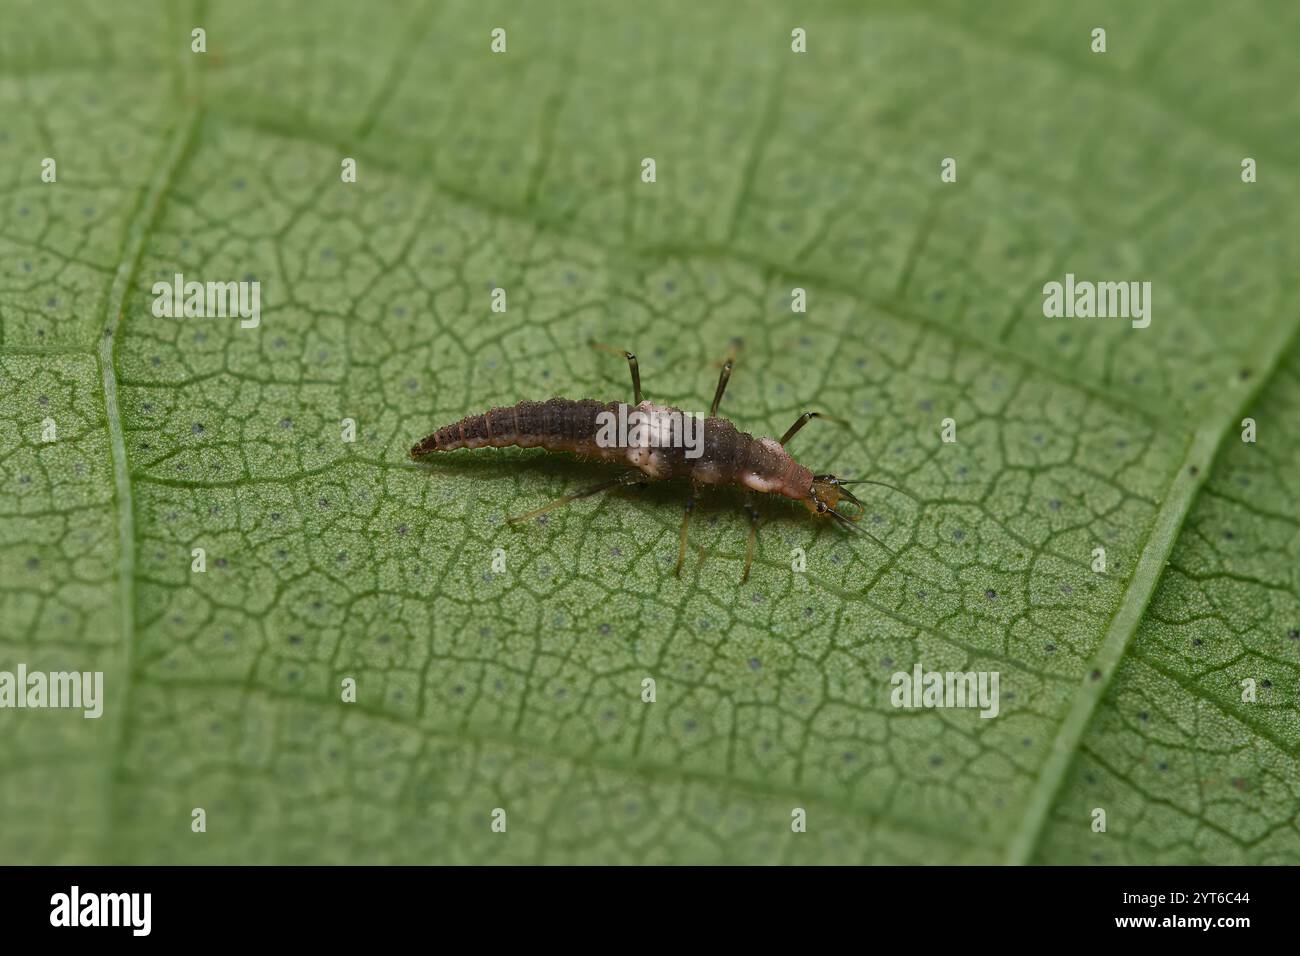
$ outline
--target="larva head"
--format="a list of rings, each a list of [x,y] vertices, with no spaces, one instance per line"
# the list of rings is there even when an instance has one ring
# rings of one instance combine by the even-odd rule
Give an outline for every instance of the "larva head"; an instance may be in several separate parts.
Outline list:
[[[860,519],[863,511],[863,503],[844,487],[840,479],[832,474],[814,475],[805,506],[817,516],[831,517],[842,523],[854,522]],[[845,514],[840,502],[847,502],[854,507],[849,513]]]

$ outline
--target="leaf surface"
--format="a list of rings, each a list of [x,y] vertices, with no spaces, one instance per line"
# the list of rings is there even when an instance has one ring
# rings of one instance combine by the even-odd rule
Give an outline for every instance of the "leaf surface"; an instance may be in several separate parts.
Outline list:
[[[6,202],[0,264],[0,668],[104,670],[105,713],[0,712],[0,859],[16,862],[1299,862],[1298,787],[1300,351],[1297,330],[1295,5],[1100,4],[772,5],[661,3],[631,15],[607,4],[322,5],[309,19],[257,4],[32,7],[7,0],[0,49],[0,167]],[[808,408],[851,418],[849,430],[815,421],[791,445],[811,468],[892,482],[920,500],[868,485],[866,526],[890,551],[767,501],[751,581],[738,585],[749,524],[735,494],[710,494],[696,511],[684,574],[673,577],[684,487],[655,487],[586,499],[515,532],[503,520],[605,476],[598,467],[523,450],[463,452],[414,467],[405,450],[440,424],[519,398],[630,396],[623,363],[584,345],[592,338],[636,350],[651,399],[705,410],[723,357],[743,339],[722,412],[754,434],[778,435]],[[1041,287],[1064,276],[1153,282],[1153,324],[1043,318]],[[927,670],[1000,672],[1000,714],[893,708],[890,676],[919,662]],[[262,283],[262,321],[155,318],[152,285],[174,277]],[[1110,51],[1089,53],[1089,32],[1106,25]],[[809,53],[790,53],[792,27],[808,29]],[[508,53],[488,52],[495,26],[508,29]],[[958,183],[939,182],[942,158],[957,158]],[[1259,161],[1259,183],[1240,182],[1244,156]],[[39,181],[43,157],[58,159],[58,183]],[[1258,420],[1258,443],[1238,441],[1245,416]],[[808,313],[791,315],[791,289],[807,290]],[[208,53],[189,52],[194,26],[207,30]],[[343,158],[357,159],[358,182],[340,182]],[[508,312],[491,312],[491,289],[507,290]],[[942,419],[956,421],[957,443],[939,441]]]

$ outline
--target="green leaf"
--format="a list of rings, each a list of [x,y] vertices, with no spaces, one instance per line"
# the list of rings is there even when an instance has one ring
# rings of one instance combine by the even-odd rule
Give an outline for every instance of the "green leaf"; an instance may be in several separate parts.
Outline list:
[[[5,0],[0,55],[0,168],[6,181],[0,274],[0,669],[104,671],[104,716],[54,709],[0,711],[0,859],[16,862],[1300,862],[1300,647],[1298,302],[1295,4],[1054,3],[833,5],[601,4],[317,5],[309,19],[250,3],[27,6]],[[417,467],[406,449],[440,424],[519,398],[629,397],[626,367],[587,340],[636,349],[651,399],[706,409],[722,358],[743,339],[722,412],[754,434],[778,435],[807,408],[851,418],[851,430],[814,421],[791,445],[813,469],[888,481],[920,499],[864,484],[869,538],[845,535],[785,501],[765,501],[752,577],[739,584],[749,524],[735,493],[708,494],[696,510],[683,575],[673,577],[685,487],[657,486],[588,498],[514,531],[503,520],[608,475],[601,467],[523,450],[459,452]],[[1064,276],[1153,282],[1153,324],[1042,317],[1042,284]],[[262,283],[262,320],[154,317],[152,286],[174,277]],[[923,669],[1000,673],[1000,712],[894,708],[891,675]],[[507,53],[489,52],[492,28],[508,30]],[[1088,48],[1096,25],[1108,29],[1108,53]],[[807,314],[790,313],[794,287],[808,290]],[[957,183],[939,181],[942,158],[957,159]],[[793,27],[807,29],[808,53],[791,53]],[[1258,442],[1239,441],[1242,418],[1257,420]],[[1242,158],[1258,161],[1259,182],[1241,182]],[[343,158],[357,159],[357,183],[340,181]],[[43,158],[57,159],[57,183],[41,182]],[[194,27],[206,29],[207,53],[190,52]],[[656,159],[657,182],[640,181],[642,158]],[[940,442],[942,419],[956,420],[957,443]]]

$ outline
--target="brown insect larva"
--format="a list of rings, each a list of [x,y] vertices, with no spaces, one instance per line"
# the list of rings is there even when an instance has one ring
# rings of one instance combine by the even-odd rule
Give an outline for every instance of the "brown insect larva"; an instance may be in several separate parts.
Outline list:
[[[540,447],[630,465],[630,469],[614,478],[571,493],[536,510],[508,519],[514,525],[575,500],[621,486],[688,476],[694,485],[685,507],[675,574],[680,572],[686,549],[689,521],[700,485],[734,484],[746,489],[750,529],[742,583],[749,577],[759,516],[748,497],[751,492],[778,494],[804,503],[815,515],[833,518],[843,527],[860,532],[854,524],[862,515],[863,505],[844,485],[860,483],[885,484],[864,479],[846,481],[831,474],[816,474],[793,459],[783,446],[812,418],[821,417],[844,424],[842,420],[816,412],[803,412],[779,441],[742,432],[717,412],[735,362],[726,360],[707,419],[673,407],[656,405],[642,397],[638,365],[633,353],[592,343],[596,347],[626,356],[631,372],[635,403],[630,409],[626,403],[554,398],[544,402],[525,401],[470,416],[436,431],[410,448],[411,458],[418,460],[437,452],[488,446]],[[845,501],[855,506],[850,514],[842,510]]]

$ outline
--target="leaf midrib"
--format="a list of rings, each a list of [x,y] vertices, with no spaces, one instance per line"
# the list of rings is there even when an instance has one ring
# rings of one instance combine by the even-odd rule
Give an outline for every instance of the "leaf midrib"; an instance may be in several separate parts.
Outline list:
[[[1135,635],[1201,486],[1208,480],[1224,441],[1234,428],[1234,418],[1250,406],[1267,381],[1271,380],[1281,359],[1300,332],[1300,322],[1288,326],[1279,323],[1264,354],[1268,355],[1267,368],[1239,398],[1231,395],[1224,400],[1220,424],[1205,424],[1196,431],[1155,519],[1124,594],[1099,647],[1085,671],[1082,684],[1058,730],[1018,828],[1013,833],[1007,849],[1006,863],[1027,864],[1036,850],[1048,816],[1077,753],[1082,737]]]
[[[125,742],[131,688],[135,629],[135,525],[130,471],[120,410],[118,405],[115,354],[125,299],[132,287],[146,243],[157,220],[166,193],[183,164],[199,124],[200,110],[194,109],[178,123],[167,144],[158,167],[131,217],[122,255],[107,300],[104,328],[98,355],[113,465],[118,522],[119,570],[118,589],[119,623],[122,633],[120,701],[111,726],[111,741],[104,767],[103,797],[107,822],[102,831],[105,852],[112,834],[116,770]]]

